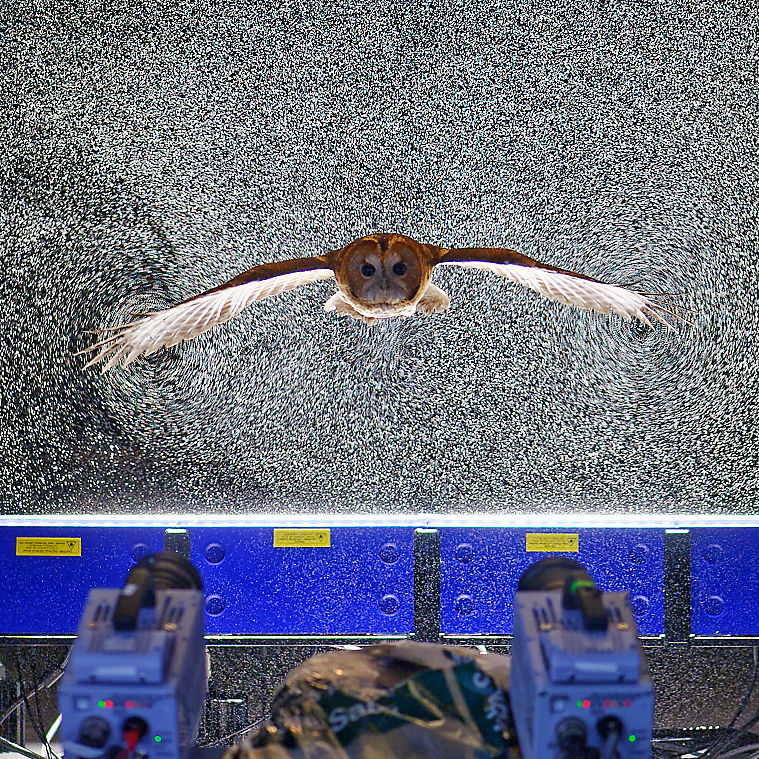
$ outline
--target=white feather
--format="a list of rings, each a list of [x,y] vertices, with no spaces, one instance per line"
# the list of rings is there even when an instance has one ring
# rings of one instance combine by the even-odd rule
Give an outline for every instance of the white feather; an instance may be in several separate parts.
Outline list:
[[[102,371],[107,371],[124,358],[124,366],[128,365],[141,355],[149,355],[165,346],[171,346],[194,337],[216,325],[228,321],[252,303],[316,281],[333,277],[334,273],[331,269],[320,268],[283,274],[266,279],[228,287],[179,304],[166,310],[150,314],[139,320],[108,330],[109,336],[79,353],[101,349],[84,367],[108,359]]]
[[[516,264],[505,264],[482,261],[452,261],[442,264],[487,271],[529,288],[549,299],[588,310],[594,310],[604,314],[614,312],[626,320],[636,318],[651,327],[651,317],[671,329],[675,328],[659,313],[664,309],[640,293],[618,286],[595,281],[543,268]]]

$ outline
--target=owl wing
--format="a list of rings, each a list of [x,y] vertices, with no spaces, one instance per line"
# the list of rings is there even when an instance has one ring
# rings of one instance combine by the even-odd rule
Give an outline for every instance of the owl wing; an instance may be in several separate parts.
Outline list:
[[[665,324],[670,330],[675,328],[662,314],[666,313],[676,320],[677,316],[669,310],[651,300],[644,294],[619,286],[603,282],[578,273],[544,264],[511,250],[483,248],[465,248],[461,249],[443,249],[439,251],[437,263],[487,271],[494,273],[533,290],[545,297],[565,304],[602,313],[613,312],[627,320],[635,318],[652,327],[652,320]]]
[[[194,337],[209,329],[234,317],[252,303],[316,281],[333,277],[334,273],[323,257],[294,259],[257,266],[239,275],[228,282],[162,311],[145,314],[140,319],[120,326],[96,331],[109,335],[75,355],[98,350],[97,354],[86,364],[84,368],[101,361],[107,361],[103,368],[105,373],[123,358],[125,367],[141,355],[149,355],[164,346],[171,346]]]

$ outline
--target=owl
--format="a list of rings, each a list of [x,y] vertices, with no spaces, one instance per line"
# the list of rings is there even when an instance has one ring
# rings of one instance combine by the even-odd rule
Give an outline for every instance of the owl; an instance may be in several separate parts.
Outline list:
[[[142,315],[136,320],[124,325],[96,331],[102,339],[78,353],[97,352],[84,367],[104,361],[103,371],[111,370],[123,357],[125,367],[138,357],[192,338],[236,316],[251,303],[321,280],[335,278],[338,290],[325,303],[325,309],[372,325],[381,320],[418,314],[431,315],[446,311],[450,303],[448,295],[431,281],[433,270],[440,265],[450,265],[490,272],[531,289],[545,297],[565,304],[606,313],[613,312],[628,320],[635,318],[649,326],[655,321],[671,328],[677,316],[642,293],[600,281],[579,273],[544,264],[512,250],[489,248],[444,248],[419,242],[402,234],[380,233],[359,238],[341,248],[316,257],[298,258],[256,266],[225,283],[167,309]]]

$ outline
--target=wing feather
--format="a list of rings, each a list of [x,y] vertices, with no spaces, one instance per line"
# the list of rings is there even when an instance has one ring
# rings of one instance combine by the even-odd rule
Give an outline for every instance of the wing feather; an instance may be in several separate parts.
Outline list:
[[[327,267],[323,258],[312,258],[287,261],[255,267],[227,283],[165,310],[148,314],[144,318],[116,327],[96,331],[107,336],[75,355],[97,351],[84,368],[105,360],[103,371],[109,371],[123,358],[125,367],[141,355],[149,355],[163,347],[170,347],[184,340],[188,340],[236,316],[250,304],[295,288],[334,276],[333,270]]]
[[[468,259],[470,260],[441,260],[442,264],[487,271],[526,287],[549,299],[573,306],[606,314],[612,311],[628,321],[634,318],[650,326],[654,320],[674,330],[673,326],[661,313],[670,313],[643,294],[618,286],[606,283],[568,271],[549,267],[543,268],[540,264],[502,263],[493,261]]]

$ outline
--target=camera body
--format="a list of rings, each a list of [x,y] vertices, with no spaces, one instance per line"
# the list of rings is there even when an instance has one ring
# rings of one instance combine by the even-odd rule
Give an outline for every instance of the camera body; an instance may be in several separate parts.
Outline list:
[[[156,565],[159,573],[168,567],[176,577],[178,571],[195,572],[194,568],[181,565],[176,557],[159,554],[163,561],[134,569],[122,589],[95,589],[90,592],[67,667],[58,692],[59,706],[62,715],[61,738],[66,756],[87,759],[184,759],[193,748],[207,691],[208,665],[204,635],[204,597],[199,579],[194,576],[191,582],[156,582]]]
[[[627,593],[600,593],[581,565],[565,559],[566,574],[562,579],[561,572],[542,584],[550,589],[532,589],[541,586],[540,567],[532,575],[533,582],[521,583],[515,599],[510,698],[523,759],[649,759],[652,733],[654,693]]]

